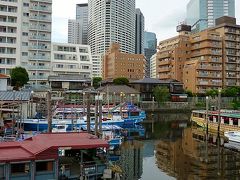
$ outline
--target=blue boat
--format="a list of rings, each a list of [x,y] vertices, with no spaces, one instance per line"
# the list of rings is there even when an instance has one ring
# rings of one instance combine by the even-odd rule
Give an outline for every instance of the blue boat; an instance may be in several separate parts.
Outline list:
[[[121,114],[118,106],[109,111],[111,112],[103,113],[102,120],[102,125],[116,125],[122,127],[126,127],[141,123],[146,117],[146,113],[140,109],[136,106],[129,104],[125,104],[125,105]],[[67,131],[71,131],[73,129],[81,129],[82,126],[87,125],[87,118],[88,117],[84,116],[77,119],[59,119],[53,118],[52,121],[52,127],[56,129],[56,126],[60,124],[65,123],[67,127]],[[25,131],[46,131],[48,128],[48,121],[45,119],[36,118],[34,119],[23,119],[23,127]],[[90,117],[90,125],[94,125],[95,123],[95,117]]]

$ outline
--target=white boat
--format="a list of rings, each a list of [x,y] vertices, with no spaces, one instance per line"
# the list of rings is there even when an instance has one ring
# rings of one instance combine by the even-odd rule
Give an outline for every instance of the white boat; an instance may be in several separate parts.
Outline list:
[[[53,133],[63,132],[67,132],[68,124],[67,126],[66,122],[60,122],[60,123],[55,125],[52,130]]]
[[[226,131],[228,132],[224,132],[224,136],[228,138],[229,142],[235,142],[240,143],[240,131]]]

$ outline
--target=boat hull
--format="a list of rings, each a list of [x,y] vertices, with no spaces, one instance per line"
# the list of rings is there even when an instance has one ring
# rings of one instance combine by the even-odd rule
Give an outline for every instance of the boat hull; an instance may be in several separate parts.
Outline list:
[[[47,131],[48,127],[48,122],[45,120],[25,120],[23,124],[24,124],[24,130],[27,131]],[[132,126],[132,125],[141,123],[144,120],[141,118],[136,118],[132,119],[128,119],[113,121],[115,120],[103,121],[102,120],[102,125],[116,125],[122,127]],[[72,123],[72,120],[64,120],[66,125],[68,126],[67,129],[67,131],[71,131],[73,129],[78,128],[76,129],[81,129],[81,126],[85,126],[88,124],[83,120],[77,120],[77,122]],[[62,121],[57,121],[53,120],[52,127],[53,129],[57,125],[62,123]],[[95,121],[91,121],[90,125],[94,125],[95,123]]]

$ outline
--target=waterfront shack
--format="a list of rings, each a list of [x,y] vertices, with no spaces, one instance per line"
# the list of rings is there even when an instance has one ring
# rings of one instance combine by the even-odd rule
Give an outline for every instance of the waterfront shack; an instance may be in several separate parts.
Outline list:
[[[0,179],[23,180],[27,180],[58,179],[62,179],[62,177],[71,179],[85,177],[96,179],[102,177],[103,173],[106,168],[106,159],[102,154],[98,154],[98,148],[108,148],[108,143],[105,141],[97,138],[97,137],[87,133],[51,133],[47,134],[40,134],[32,137],[21,142],[6,142],[0,143]]]

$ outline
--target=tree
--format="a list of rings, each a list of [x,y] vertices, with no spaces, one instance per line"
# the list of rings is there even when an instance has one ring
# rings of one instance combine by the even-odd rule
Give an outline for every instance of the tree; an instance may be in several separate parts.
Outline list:
[[[213,98],[217,96],[218,94],[218,90],[216,89],[210,89],[212,90],[207,90],[206,93],[207,96],[211,96]]]
[[[159,104],[162,103],[167,102],[165,101],[169,100],[170,95],[169,90],[166,86],[156,86],[153,90],[153,94],[156,100]]]
[[[226,97],[236,97],[238,95],[239,91],[237,87],[230,87],[223,90],[223,95]]]
[[[94,77],[93,80],[93,86],[96,90],[100,85],[100,81],[101,83],[102,79],[101,77]]]
[[[127,78],[123,77],[118,77],[120,78],[115,78],[113,81],[114,84],[117,85],[128,85],[129,84],[129,80]]]
[[[21,67],[16,67],[12,69],[10,74],[11,78],[11,85],[15,87],[14,88],[15,90],[19,90],[20,86],[21,87],[29,81],[29,76],[25,68]]]

